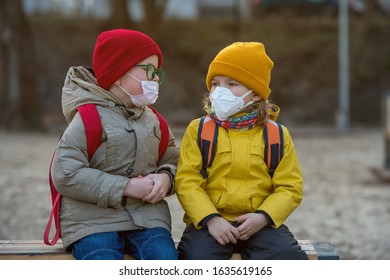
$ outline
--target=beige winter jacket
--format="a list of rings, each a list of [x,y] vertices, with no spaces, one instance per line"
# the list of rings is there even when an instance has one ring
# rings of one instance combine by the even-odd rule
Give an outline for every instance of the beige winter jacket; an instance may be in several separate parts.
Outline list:
[[[53,164],[52,174],[57,190],[62,194],[61,207],[61,230],[64,249],[74,242],[88,235],[99,232],[132,230],[146,228],[161,227],[171,230],[171,217],[167,202],[163,200],[154,205],[146,203],[141,200],[122,196],[124,189],[130,178],[140,175],[144,176],[151,173],[157,173],[162,170],[169,171],[173,180],[175,175],[179,149],[175,144],[173,135],[170,131],[169,145],[165,154],[158,165],[158,147],[161,134],[158,119],[148,107],[127,109],[111,94],[96,85],[96,79],[85,67],[71,67],[68,72],[63,89],[62,98],[63,113],[69,124],[58,144]],[[88,161],[85,131],[81,118],[77,110],[78,105],[92,103],[96,104],[101,120],[103,129],[102,142],[90,161]],[[174,189],[172,184],[170,195]]]

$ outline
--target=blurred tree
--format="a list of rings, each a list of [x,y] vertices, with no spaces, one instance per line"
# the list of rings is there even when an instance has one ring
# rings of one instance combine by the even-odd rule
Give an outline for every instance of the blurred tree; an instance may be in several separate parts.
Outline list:
[[[160,23],[163,19],[167,3],[167,0],[145,0],[143,1],[142,1],[144,9],[145,17],[146,29],[147,27],[146,33],[151,36],[154,40],[159,41],[160,29]]]
[[[111,7],[111,13],[110,17],[108,21],[108,28],[112,29],[117,28],[127,28],[131,29],[133,25],[133,23],[129,16],[128,11],[127,0],[117,0],[113,1],[110,1]]]
[[[40,98],[37,86],[37,74],[35,55],[34,41],[30,27],[23,10],[21,0],[0,0],[0,100],[0,127],[9,130],[43,130],[43,125],[41,115]]]
[[[160,29],[160,23],[163,19],[166,7],[168,0],[143,0],[141,2],[143,6],[144,14],[145,30],[142,30],[156,41],[159,41]],[[110,2],[111,6],[111,14],[108,20],[104,25],[103,29],[124,28],[133,29],[135,25],[128,13],[128,0],[116,0]]]
[[[365,2],[366,8],[366,12],[364,13],[368,16],[372,16],[376,15],[381,14],[381,9],[379,5],[377,0],[366,0]]]

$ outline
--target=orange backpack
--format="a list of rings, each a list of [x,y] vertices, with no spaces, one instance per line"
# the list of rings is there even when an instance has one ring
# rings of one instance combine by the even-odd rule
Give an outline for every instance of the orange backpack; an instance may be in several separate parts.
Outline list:
[[[82,118],[86,133],[88,158],[89,161],[101,143],[102,129],[101,121],[95,104],[85,104],[77,108]],[[52,163],[55,153],[54,151],[50,165],[49,174],[49,180],[51,192],[52,208],[44,233],[43,239],[45,244],[52,246],[56,244],[59,238],[61,238],[60,223],[60,208],[61,194],[57,191],[51,176]],[[161,116],[157,110],[152,107],[148,107],[154,112],[158,118],[160,123],[161,137],[159,147],[159,160],[161,159],[167,149],[169,138],[169,132],[168,125],[165,119]],[[52,240],[49,239],[51,225],[54,218],[55,230],[55,234]]]
[[[203,161],[201,173],[205,179],[207,177],[206,169],[211,166],[212,163],[215,156],[219,125],[208,115],[202,117],[200,121],[198,133],[198,145],[201,151]],[[278,123],[269,119],[264,128],[264,140],[265,142],[264,159],[267,165],[270,176],[272,177],[279,163],[283,156],[283,147],[284,147],[282,126]]]

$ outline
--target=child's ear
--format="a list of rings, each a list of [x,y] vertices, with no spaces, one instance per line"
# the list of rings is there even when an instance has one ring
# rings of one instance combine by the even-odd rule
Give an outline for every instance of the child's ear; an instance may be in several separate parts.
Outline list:
[[[255,94],[252,98],[252,100],[256,102],[261,100],[261,97],[259,95]]]

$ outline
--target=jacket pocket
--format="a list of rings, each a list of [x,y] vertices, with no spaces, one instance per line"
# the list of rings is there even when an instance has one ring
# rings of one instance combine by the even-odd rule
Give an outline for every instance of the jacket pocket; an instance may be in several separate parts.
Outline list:
[[[213,204],[217,209],[221,209],[225,207],[225,203],[223,198],[223,194],[222,192],[210,191],[212,192],[208,192],[208,195]]]
[[[261,159],[259,160],[264,160],[264,145],[261,145],[260,142],[258,143],[252,143],[250,147],[250,150],[251,156],[259,157]]]
[[[151,228],[152,227],[158,227],[164,224],[170,228],[171,226],[171,217],[169,209],[167,202],[164,200],[156,204],[150,204],[146,203],[139,207],[138,208],[128,209],[132,217],[135,224],[141,227]]]
[[[264,200],[264,196],[258,195],[254,195],[251,197],[251,201],[252,211],[255,211],[260,207]]]
[[[154,126],[154,135],[160,142],[161,136],[161,132],[159,127],[158,126]]]

